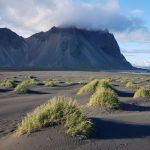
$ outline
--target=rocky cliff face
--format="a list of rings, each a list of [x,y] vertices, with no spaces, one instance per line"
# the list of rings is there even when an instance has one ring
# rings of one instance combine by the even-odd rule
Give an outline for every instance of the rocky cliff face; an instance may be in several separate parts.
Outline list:
[[[0,66],[19,67],[17,66],[24,67],[33,67],[40,68],[44,67],[45,68],[67,70],[91,70],[114,69],[134,69],[126,60],[122,54],[121,55],[120,49],[113,35],[107,32],[101,31],[89,31],[81,29],[73,28],[58,28],[54,27],[47,32],[42,32],[35,34],[30,37],[26,39],[18,36],[18,35],[7,29],[0,29]]]

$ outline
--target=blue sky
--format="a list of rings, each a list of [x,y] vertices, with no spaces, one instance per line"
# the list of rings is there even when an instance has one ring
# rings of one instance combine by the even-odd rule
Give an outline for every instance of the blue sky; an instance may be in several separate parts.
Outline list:
[[[11,29],[20,35],[27,37],[37,32],[49,30],[52,26],[65,26],[74,25],[80,28],[86,28],[92,30],[107,29],[114,34],[118,42],[122,52],[125,56],[133,65],[145,67],[150,66],[150,21],[149,17],[150,11],[150,0],[62,0],[24,0],[0,0],[0,27],[6,27]]]
[[[150,39],[147,40],[149,41],[145,41],[143,40],[142,42],[137,40],[138,41],[132,42],[134,41],[125,41],[127,42],[118,41],[121,48],[126,50],[128,52],[123,51],[124,53],[124,54],[129,61],[136,65],[143,66],[150,66]],[[140,13],[136,16],[142,18],[148,31],[149,33],[150,28],[150,21],[149,17],[150,11],[150,1],[148,0],[120,0],[120,2],[121,12],[126,15],[130,15],[130,11],[131,12],[135,10],[138,10],[134,12]],[[142,38],[142,35],[141,36]]]

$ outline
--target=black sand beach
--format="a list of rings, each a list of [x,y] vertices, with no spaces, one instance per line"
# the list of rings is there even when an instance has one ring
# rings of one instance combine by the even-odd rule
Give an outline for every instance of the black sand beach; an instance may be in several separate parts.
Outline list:
[[[19,82],[26,76],[31,75],[36,77],[39,83],[41,83],[47,79],[53,79],[61,81],[69,81],[71,84],[61,83],[61,82],[55,87],[46,87],[41,84],[30,87],[29,93],[25,94],[16,94],[13,89],[5,88],[0,88],[0,150],[50,150],[68,150],[72,149],[81,150],[127,150],[150,150],[150,99],[133,99],[135,89],[129,89],[125,87],[125,85],[119,82],[111,82],[112,86],[118,90],[119,99],[122,103],[121,110],[101,110],[97,108],[87,107],[83,110],[85,113],[92,121],[95,125],[95,129],[93,133],[90,138],[86,139],[82,139],[79,137],[72,137],[66,134],[62,126],[52,127],[45,128],[40,131],[19,137],[14,136],[14,133],[18,125],[26,114],[31,111],[38,106],[45,103],[53,97],[58,96],[68,96],[73,98],[77,100],[79,104],[84,106],[88,103],[89,99],[89,95],[87,94],[78,96],[77,92],[82,85],[77,82],[82,81],[87,82],[95,78],[101,79],[102,78],[118,78],[122,77],[127,78],[131,80],[134,79],[137,81],[142,80],[135,85],[142,86],[150,85],[150,75],[138,75],[138,74],[98,72],[68,72],[34,71],[26,72],[28,71],[16,72],[12,72],[4,71],[0,73],[0,82],[7,78],[11,79],[15,77],[15,80]]]

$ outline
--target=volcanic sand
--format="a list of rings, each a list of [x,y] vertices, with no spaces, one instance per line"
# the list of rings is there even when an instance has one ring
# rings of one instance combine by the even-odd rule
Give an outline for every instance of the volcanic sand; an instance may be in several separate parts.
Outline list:
[[[68,96],[73,98],[77,100],[79,104],[84,106],[88,103],[89,99],[89,94],[79,96],[76,94],[80,87],[84,86],[77,83],[80,81],[88,81],[94,78],[103,78],[110,77],[114,78],[125,77],[131,79],[135,77],[150,79],[150,76],[130,74],[99,72],[48,72],[44,71],[40,72],[37,71],[33,72],[20,71],[16,72],[0,72],[0,81],[1,81],[7,78],[11,78],[15,77],[15,80],[20,81],[27,75],[32,75],[37,77],[40,83],[41,82],[47,79],[54,79],[64,81],[72,81],[72,84],[68,84],[61,82],[55,87],[46,87],[41,84],[34,86],[30,86],[30,92],[26,94],[17,94],[11,89],[4,88],[0,88],[0,150],[59,150],[74,150],[72,149],[81,150],[126,150],[150,150],[150,99],[132,99],[135,89],[128,89],[124,85],[117,82],[111,83],[118,91],[119,98],[122,103],[122,110],[101,110],[97,108],[89,107],[83,110],[85,113],[92,121],[95,125],[95,129],[93,133],[89,139],[82,139],[79,137],[72,137],[66,134],[64,128],[61,126],[51,127],[43,129],[40,131],[19,137],[16,137],[14,134],[18,124],[28,112],[30,112],[35,108],[40,105],[47,102],[51,98],[55,96]],[[143,82],[139,85],[148,85],[150,84],[149,80]]]

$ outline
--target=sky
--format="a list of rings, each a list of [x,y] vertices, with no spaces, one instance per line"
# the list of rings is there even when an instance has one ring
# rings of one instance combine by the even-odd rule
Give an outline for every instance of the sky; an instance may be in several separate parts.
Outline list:
[[[60,26],[64,27],[71,26],[75,26],[79,28],[85,28],[89,30],[101,30],[108,29],[112,33],[113,33],[119,44],[121,51],[129,62],[131,62],[134,66],[145,67],[150,67],[150,21],[149,17],[150,11],[150,0],[0,0],[0,27],[5,27],[9,28],[18,34],[24,37],[27,37],[33,34],[41,31],[45,31],[49,30],[52,26]]]

